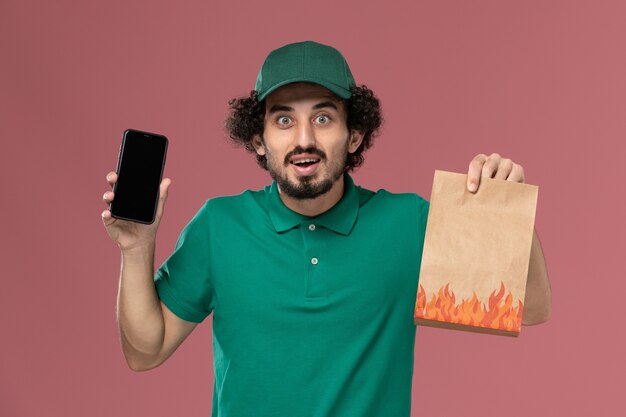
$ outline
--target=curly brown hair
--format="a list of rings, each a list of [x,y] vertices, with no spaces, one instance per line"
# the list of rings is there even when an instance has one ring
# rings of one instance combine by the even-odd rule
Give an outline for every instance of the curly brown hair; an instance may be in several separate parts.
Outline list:
[[[347,126],[349,130],[354,129],[363,133],[363,141],[355,152],[347,155],[345,171],[349,172],[363,164],[364,160],[363,152],[371,147],[381,125],[383,121],[379,99],[374,94],[366,85],[352,87],[350,98],[344,100],[347,116]],[[244,147],[248,151],[256,155],[257,162],[263,169],[267,170],[266,156],[257,154],[252,142],[255,135],[262,136],[264,130],[265,100],[259,101],[257,92],[253,90],[249,96],[231,99],[228,103],[231,112],[225,122],[225,128],[231,139],[236,145]]]

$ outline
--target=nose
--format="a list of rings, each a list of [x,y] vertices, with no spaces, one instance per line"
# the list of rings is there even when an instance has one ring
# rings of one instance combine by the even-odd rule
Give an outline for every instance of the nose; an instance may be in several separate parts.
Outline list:
[[[305,149],[311,147],[315,147],[316,140],[315,137],[315,133],[311,122],[306,122],[300,123],[298,125],[296,141],[297,145]]]

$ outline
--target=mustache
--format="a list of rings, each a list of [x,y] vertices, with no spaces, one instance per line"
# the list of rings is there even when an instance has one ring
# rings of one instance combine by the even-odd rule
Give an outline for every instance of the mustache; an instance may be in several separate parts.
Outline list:
[[[320,159],[326,159],[326,154],[322,151],[314,147],[304,148],[298,146],[288,153],[286,155],[284,159],[284,164],[289,165],[291,158],[296,155],[301,154],[311,154],[316,155],[320,157]]]

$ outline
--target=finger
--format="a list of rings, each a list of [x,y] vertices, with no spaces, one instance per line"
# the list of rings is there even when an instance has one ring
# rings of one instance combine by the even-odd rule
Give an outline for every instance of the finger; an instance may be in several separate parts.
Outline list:
[[[510,174],[506,181],[509,181],[523,183],[525,182],[525,176],[523,168],[521,165],[513,163],[512,169]]]
[[[482,168],[487,156],[483,154],[479,154],[470,162],[468,172],[468,179],[467,186],[470,192],[474,192],[477,190],[480,183],[480,179]]]
[[[169,190],[169,186],[171,185],[171,179],[165,177],[160,184],[160,190],[159,199],[157,207],[157,211],[156,216],[160,219],[164,212],[165,200],[166,202]]]
[[[103,194],[103,201],[106,203],[110,203],[114,198],[114,192],[112,191],[108,191]]]
[[[513,166],[513,162],[511,159],[503,158],[501,160],[494,177],[494,179],[506,180],[509,176],[511,173]]]
[[[106,175],[107,183],[108,181],[109,185],[113,185],[117,180],[117,175],[113,170]]]
[[[493,153],[487,159],[483,165],[482,170],[481,176],[492,178],[497,171],[500,164],[501,158],[499,154]]]
[[[116,219],[111,216],[111,212],[108,210],[104,210],[101,214],[102,219],[103,223],[105,226],[109,226],[110,225],[116,221]]]

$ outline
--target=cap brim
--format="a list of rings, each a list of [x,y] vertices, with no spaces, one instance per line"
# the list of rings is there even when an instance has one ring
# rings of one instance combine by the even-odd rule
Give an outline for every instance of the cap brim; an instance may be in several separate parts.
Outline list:
[[[300,82],[307,82],[317,84],[322,86],[326,88],[341,98],[346,99],[351,98],[351,91],[339,86],[335,84],[330,83],[311,78],[301,77],[297,77],[299,78],[290,79],[282,81],[271,87],[265,91],[259,93],[258,100],[261,101],[265,99],[271,93],[281,87],[288,84]]]

